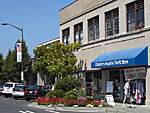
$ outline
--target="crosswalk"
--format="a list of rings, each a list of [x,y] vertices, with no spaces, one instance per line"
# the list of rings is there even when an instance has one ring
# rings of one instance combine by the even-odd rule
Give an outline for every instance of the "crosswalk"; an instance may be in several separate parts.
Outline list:
[[[23,111],[19,111],[19,113],[37,113],[32,111],[26,110],[21,110]],[[60,113],[60,112],[49,110],[45,110],[46,112],[55,113]]]
[[[36,113],[28,110],[26,110],[24,111],[19,111],[19,113]]]
[[[45,111],[53,113],[60,113],[60,112],[49,110],[45,110]]]

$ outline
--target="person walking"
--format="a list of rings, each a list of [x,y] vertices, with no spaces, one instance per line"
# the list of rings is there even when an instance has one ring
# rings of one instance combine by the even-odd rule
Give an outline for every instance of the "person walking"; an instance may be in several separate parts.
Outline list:
[[[131,91],[130,86],[130,79],[127,79],[129,80],[125,83],[124,88],[124,98],[122,107],[123,109],[126,108],[125,103],[127,98],[131,99],[130,100],[131,106],[133,108],[134,107],[132,101],[132,95],[130,93],[130,89]]]

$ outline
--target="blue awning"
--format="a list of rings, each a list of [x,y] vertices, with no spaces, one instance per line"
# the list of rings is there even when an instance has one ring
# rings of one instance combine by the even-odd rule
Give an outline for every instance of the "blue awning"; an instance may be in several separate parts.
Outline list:
[[[131,49],[127,49],[118,51],[110,52],[103,53],[97,57],[94,61],[91,62],[91,68],[97,68],[112,67],[128,66],[134,66],[132,65],[136,66],[143,65],[148,65],[148,47],[146,46],[144,47],[140,47]]]

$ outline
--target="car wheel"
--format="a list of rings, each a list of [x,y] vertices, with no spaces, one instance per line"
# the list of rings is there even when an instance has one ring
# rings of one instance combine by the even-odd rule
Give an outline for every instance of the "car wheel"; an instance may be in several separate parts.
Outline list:
[[[9,95],[5,94],[5,98],[8,98],[8,96]]]
[[[30,101],[30,99],[26,99],[26,101]]]
[[[16,100],[19,98],[15,97],[13,98]]]

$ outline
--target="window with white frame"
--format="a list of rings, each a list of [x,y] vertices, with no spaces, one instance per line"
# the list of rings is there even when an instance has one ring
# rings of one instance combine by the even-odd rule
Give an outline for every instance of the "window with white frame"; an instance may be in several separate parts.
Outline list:
[[[88,20],[88,33],[89,41],[90,41],[94,40],[99,39],[99,16],[97,16]]]
[[[62,32],[63,38],[63,42],[65,45],[69,45],[70,43],[70,31],[68,27],[66,30],[65,28]]]
[[[78,42],[82,45],[83,43],[83,23],[78,23],[80,24],[74,25],[74,41],[75,43]]]
[[[112,36],[118,34],[119,34],[119,11],[117,7],[116,9],[114,9],[105,13],[105,17],[106,23],[105,21],[106,25],[106,38],[108,36]]]
[[[127,31],[132,31],[138,29],[144,28],[145,24],[144,19],[144,0],[138,0],[136,1],[126,5],[127,7]]]

